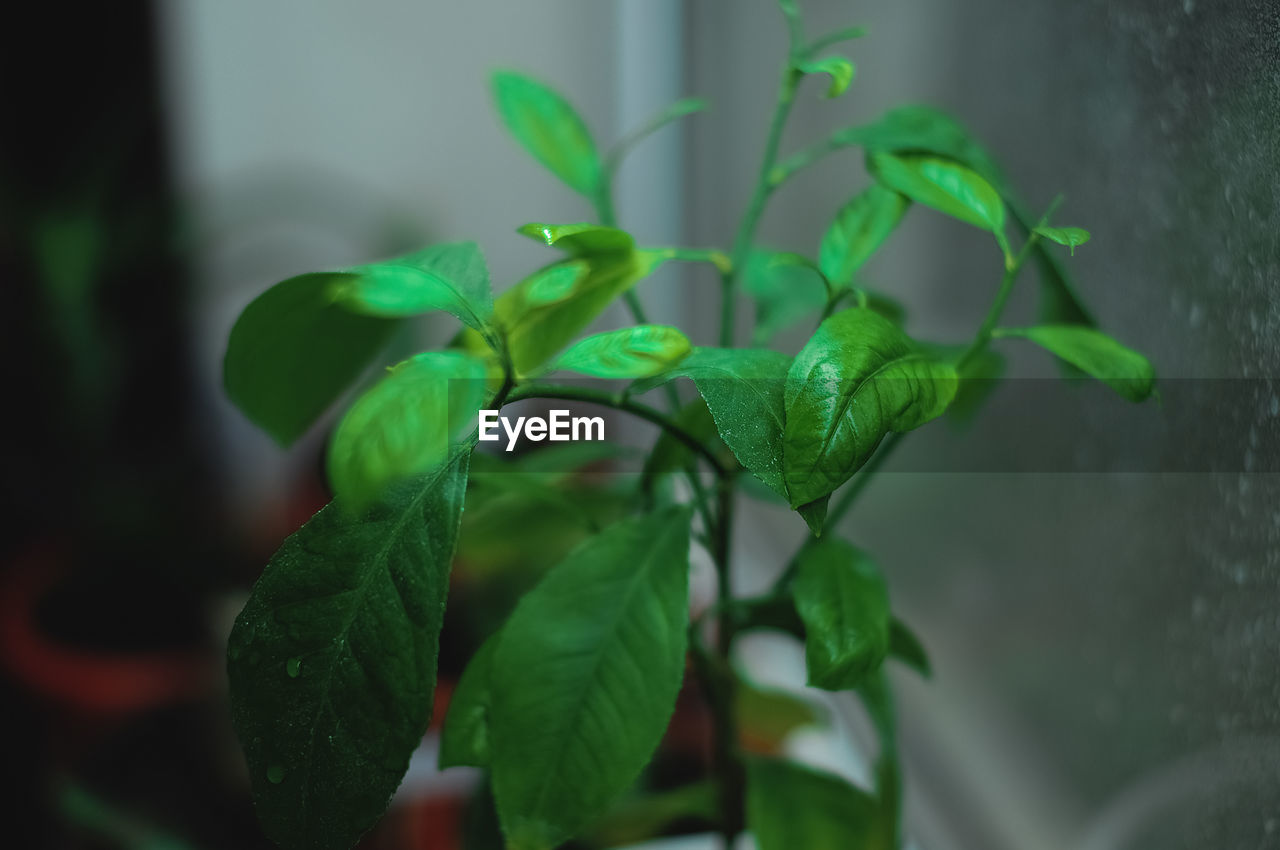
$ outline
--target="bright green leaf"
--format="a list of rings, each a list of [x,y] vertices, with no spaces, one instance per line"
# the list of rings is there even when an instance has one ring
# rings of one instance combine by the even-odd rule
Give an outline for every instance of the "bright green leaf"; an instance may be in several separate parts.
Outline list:
[[[341,420],[328,449],[328,473],[335,492],[357,510],[374,498],[390,481],[425,472],[446,459],[451,444],[475,427],[475,416],[485,394],[484,363],[462,352],[432,352],[420,354],[395,366],[389,374],[357,400]]]
[[[677,328],[660,325],[640,325],[592,335],[573,344],[551,363],[548,371],[565,370],[600,378],[638,378],[651,376],[672,368],[692,351],[688,338]]]
[[[1091,234],[1086,230],[1076,227],[1051,227],[1044,226],[1034,228],[1035,233],[1060,245],[1069,247],[1073,256],[1075,247],[1085,244],[1090,240]]]
[[[564,98],[542,82],[516,72],[502,71],[494,74],[492,80],[493,92],[499,113],[508,130],[535,158],[573,189],[589,197],[597,191],[601,177],[601,163],[593,140],[583,120]]]
[[[859,269],[887,239],[900,222],[910,203],[903,195],[875,183],[854,198],[841,209],[823,238],[818,262],[826,276],[837,289],[850,285]]]
[[[264,570],[231,633],[227,652],[232,718],[248,762],[259,820],[268,836],[287,850],[346,850],[382,815],[428,725],[435,682],[439,635],[466,481],[468,451],[462,450],[427,476],[393,486],[369,512],[358,518],[338,504],[329,505],[287,540]]]
[[[506,330],[509,349],[517,374],[531,374],[563,348],[594,320],[620,295],[659,266],[665,258],[658,252],[637,250],[597,254],[563,261],[541,269],[499,297],[495,305],[495,322]],[[462,347],[478,354],[486,353],[488,346],[478,334],[468,331],[461,336]]]
[[[635,241],[629,233],[620,229],[587,223],[547,224],[534,222],[518,227],[519,233],[541,242],[548,246],[557,247],[575,256],[632,251],[635,247]]]
[[[855,688],[882,663],[889,649],[890,619],[887,588],[879,570],[866,554],[842,540],[830,538],[805,547],[798,556],[796,573],[791,588],[797,611],[805,627],[807,682],[810,686],[835,691]]]
[[[492,691],[490,681],[493,655],[500,635],[496,633],[483,643],[472,657],[451,696],[442,734],[438,762],[439,769],[457,766],[486,767],[490,762],[489,718]]]
[[[874,153],[869,155],[869,169],[880,183],[912,200],[992,233],[1007,257],[1010,253],[1005,230],[1005,205],[1000,195],[991,184],[976,172],[951,160],[926,155]]]
[[[786,415],[784,464],[786,485],[791,505],[797,508],[831,493],[863,465],[887,433],[909,431],[940,415],[955,395],[957,380],[954,367],[931,357],[911,341],[898,327],[871,310],[855,308],[838,313],[824,321],[792,364],[786,381],[785,398]]]
[[[838,55],[832,55],[820,59],[800,61],[796,66],[798,70],[806,74],[813,74],[824,73],[830,75],[831,81],[825,96],[829,98],[834,98],[845,92],[853,80],[856,70],[854,64],[846,58]]]
[[[1155,373],[1152,364],[1141,354],[1124,346],[1109,336],[1096,330],[1076,325],[1040,325],[1035,327],[998,329],[994,335],[998,337],[1012,337],[1028,339],[1091,376],[1106,383],[1120,395],[1130,401],[1139,402],[1150,396],[1154,389]]]
[[[436,310],[447,311],[475,330],[484,331],[493,308],[488,271],[483,256],[474,242],[437,245],[384,262],[344,270],[347,275],[335,282],[331,290],[336,301],[353,312],[387,318],[414,316]]]
[[[781,459],[784,422],[783,391],[790,359],[783,354],[765,349],[736,349],[697,348],[674,369],[637,383],[633,391],[641,394],[674,378],[683,377],[692,379],[711,411],[721,438],[734,454],[740,464],[776,492],[784,494]]]
[[[295,442],[365,369],[401,323],[351,313],[333,302],[331,290],[348,282],[352,276],[338,273],[313,273],[290,278],[268,289],[247,306],[232,328],[223,366],[224,383],[227,394],[246,416],[285,447]]]
[[[683,676],[687,631],[690,512],[684,508],[674,508],[615,524],[579,547],[523,598],[502,631],[493,660],[491,728],[493,781],[501,819],[510,847],[516,850],[551,850],[600,814],[631,784],[652,755],[670,719]]]
[[[779,759],[752,758],[748,761],[747,824],[755,838],[759,850],[890,850],[872,844],[877,816],[877,804],[870,795],[835,776]]]

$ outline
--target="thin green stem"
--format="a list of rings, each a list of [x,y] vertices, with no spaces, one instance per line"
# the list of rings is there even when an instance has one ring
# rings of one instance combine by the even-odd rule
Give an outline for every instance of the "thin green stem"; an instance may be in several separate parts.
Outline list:
[[[757,182],[748,206],[739,224],[730,255],[732,269],[722,274],[720,341],[721,347],[732,347],[733,342],[736,306],[735,291],[739,275],[750,253],[758,225],[768,199],[776,185],[772,180],[772,176],[786,122],[793,104],[796,90],[801,74],[788,62],[782,74],[777,101],[771,122]]]
[[[866,30],[862,27],[856,26],[837,30],[819,37],[810,42],[805,49],[805,55],[812,57],[819,52],[829,46],[846,41],[860,38],[866,35]]]
[[[505,400],[509,403],[533,398],[554,399],[595,404],[625,412],[655,424],[684,444],[704,459],[720,478],[728,478],[732,474],[709,448],[664,413],[647,405],[603,391],[585,388],[546,384],[529,384],[514,389]]]

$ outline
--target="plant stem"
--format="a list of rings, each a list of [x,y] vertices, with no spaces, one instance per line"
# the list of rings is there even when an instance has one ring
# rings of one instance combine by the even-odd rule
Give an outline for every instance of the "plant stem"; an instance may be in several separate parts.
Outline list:
[[[778,96],[755,189],[737,230],[730,256],[732,269],[721,274],[722,287],[721,300],[720,347],[732,347],[733,343],[736,305],[735,291],[738,278],[750,252],[758,225],[768,199],[776,185],[772,175],[786,122],[793,104],[796,90],[801,74],[788,62],[782,74]]]
[[[721,479],[730,478],[732,474],[704,444],[665,414],[647,405],[603,391],[584,388],[544,384],[531,384],[517,388],[508,395],[507,403],[534,398],[553,399],[591,403],[629,413],[657,425],[701,456]]]

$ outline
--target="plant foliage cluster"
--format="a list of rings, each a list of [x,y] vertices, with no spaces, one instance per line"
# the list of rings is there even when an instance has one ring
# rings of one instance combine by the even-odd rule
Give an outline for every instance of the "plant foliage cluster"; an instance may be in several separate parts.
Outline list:
[[[555,257],[495,299],[480,248],[470,242],[438,245],[384,262],[290,278],[248,305],[231,334],[225,362],[226,391],[245,414],[285,446],[297,440],[361,375],[404,321],[438,310],[456,317],[462,329],[450,346],[396,363],[350,405],[329,442],[328,473],[336,498],[286,541],[268,565],[235,625],[227,651],[234,721],[249,763],[259,817],[268,835],[285,848],[348,848],[380,818],[428,724],[436,678],[439,637],[464,504],[498,490],[564,507],[551,474],[473,454],[477,410],[533,398],[592,402],[640,417],[661,427],[636,494],[528,590],[469,662],[445,719],[440,764],[482,767],[506,847],[547,850],[575,837],[595,836],[656,752],[689,669],[714,718],[712,760],[705,782],[626,801],[638,839],[679,817],[699,817],[730,839],[749,828],[762,849],[899,847],[900,774],[885,660],[895,658],[928,675],[922,646],[892,612],[885,581],[871,556],[831,532],[901,435],[945,414],[969,415],[1004,366],[995,341],[1031,342],[1135,402],[1154,392],[1148,360],[1099,331],[1076,295],[1052,243],[1075,249],[1089,234],[1026,211],[981,146],[954,120],[928,107],[906,106],[782,157],[782,128],[804,78],[826,76],[826,97],[842,96],[854,78],[854,64],[831,48],[862,35],[855,27],[808,40],[793,1],[781,0],[791,42],[756,188],[729,251],[641,246],[614,221],[610,185],[624,153],[645,136],[705,105],[682,100],[604,154],[568,101],[522,73],[500,72],[492,80],[498,112],[515,139],[553,174],[592,203],[597,222],[527,224],[518,232],[544,243]],[[862,788],[780,758],[745,755],[739,720],[756,693],[730,663],[734,637],[756,628],[783,629],[804,642],[809,685],[859,695],[880,737],[874,787]],[[914,206],[949,216],[987,233],[1001,264],[992,307],[967,345],[940,345],[912,339],[896,301],[866,286],[860,271]],[[768,198],[801,169],[844,147],[862,149],[871,183],[838,210],[812,256],[757,248],[756,228]],[[768,594],[735,596],[729,577],[734,497],[764,490],[799,513],[812,531]],[[637,288],[660,264],[675,261],[710,263],[723,287],[719,344],[695,346],[678,328],[648,323]],[[1021,270],[1038,265],[1043,301],[1038,325],[1010,329],[999,322]],[[719,601],[690,620],[689,558],[692,545],[705,546],[719,573]],[[775,332],[807,319],[817,327],[795,357],[764,347]],[[583,330],[618,298],[627,302],[635,325],[583,337]],[[621,391],[555,384],[547,377],[560,371],[627,382]],[[744,295],[755,307],[752,347],[737,346],[735,312]],[[663,476],[685,476],[687,499],[652,485]],[[695,400],[681,404],[679,381],[691,381]]]

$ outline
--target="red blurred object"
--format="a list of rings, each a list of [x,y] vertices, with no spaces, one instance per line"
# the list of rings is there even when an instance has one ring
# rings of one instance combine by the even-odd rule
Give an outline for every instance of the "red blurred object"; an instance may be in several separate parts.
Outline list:
[[[70,708],[97,714],[127,715],[164,705],[194,699],[209,693],[215,681],[214,661],[205,654],[190,652],[156,652],[129,654],[102,653],[58,644],[42,634],[34,616],[40,601],[67,572],[56,547],[35,545],[10,566],[0,587],[0,661],[21,684],[40,696]]]

